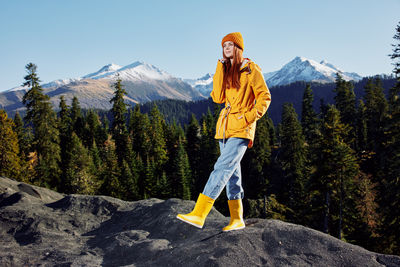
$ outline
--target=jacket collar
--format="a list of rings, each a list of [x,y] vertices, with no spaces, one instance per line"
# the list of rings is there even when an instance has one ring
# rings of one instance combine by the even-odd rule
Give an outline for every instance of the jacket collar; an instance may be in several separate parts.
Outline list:
[[[240,68],[240,70],[246,67],[251,60],[248,58],[244,58],[244,59]]]

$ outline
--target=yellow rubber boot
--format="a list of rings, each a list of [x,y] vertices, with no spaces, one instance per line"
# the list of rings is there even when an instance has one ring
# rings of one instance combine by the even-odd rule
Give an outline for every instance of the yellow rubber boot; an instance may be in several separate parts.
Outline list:
[[[228,200],[228,202],[230,213],[231,218],[230,219],[230,223],[225,227],[223,229],[224,232],[235,230],[237,230],[245,228],[245,224],[243,218],[243,210],[242,201],[241,199],[238,199],[234,200]]]
[[[193,211],[187,214],[178,214],[177,217],[178,219],[183,221],[196,227],[201,228],[203,227],[205,220],[207,216],[211,210],[215,200],[201,193],[200,194],[193,210]]]

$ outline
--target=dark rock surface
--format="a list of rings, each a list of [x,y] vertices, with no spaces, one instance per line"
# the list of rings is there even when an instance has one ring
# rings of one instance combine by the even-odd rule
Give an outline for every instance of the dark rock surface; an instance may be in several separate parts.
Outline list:
[[[29,185],[5,178],[0,178],[0,266],[364,266],[400,266],[400,257],[374,253],[357,246],[346,243],[328,235],[305,227],[276,220],[250,219],[246,221],[247,226],[244,230],[225,233],[220,231],[230,220],[214,209],[212,210],[203,229],[198,229],[175,219],[176,214],[189,212],[194,205],[193,201],[151,199],[133,202],[128,202],[105,196],[65,195],[46,189]]]

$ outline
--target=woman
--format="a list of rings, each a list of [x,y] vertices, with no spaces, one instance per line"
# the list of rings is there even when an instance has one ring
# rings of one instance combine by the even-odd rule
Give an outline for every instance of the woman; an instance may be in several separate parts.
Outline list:
[[[271,101],[271,96],[260,68],[249,59],[242,56],[244,46],[241,32],[235,32],[227,35],[222,39],[223,59],[218,61],[216,71],[213,78],[213,89],[210,95],[215,103],[225,103],[225,108],[221,110],[217,123],[215,139],[219,139],[221,153],[203,191],[199,196],[193,211],[187,214],[178,214],[176,218],[202,229],[206,217],[225,186],[228,198],[228,204],[231,218],[228,226],[224,227],[223,231],[239,230],[244,228],[242,200],[245,194],[242,187],[240,162],[247,148],[252,148],[256,126],[256,121],[265,114]]]

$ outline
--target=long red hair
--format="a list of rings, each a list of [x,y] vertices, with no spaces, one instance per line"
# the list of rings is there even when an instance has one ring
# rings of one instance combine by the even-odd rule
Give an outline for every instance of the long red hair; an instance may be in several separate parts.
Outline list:
[[[224,90],[228,88],[234,88],[239,89],[240,87],[240,70],[241,64],[243,60],[243,50],[240,48],[235,44],[234,47],[233,60],[232,65],[230,59],[227,59],[223,65],[224,65],[224,71],[222,89]],[[223,53],[223,57],[226,58],[224,54],[224,51]]]

